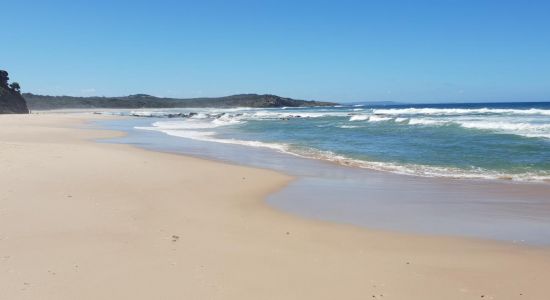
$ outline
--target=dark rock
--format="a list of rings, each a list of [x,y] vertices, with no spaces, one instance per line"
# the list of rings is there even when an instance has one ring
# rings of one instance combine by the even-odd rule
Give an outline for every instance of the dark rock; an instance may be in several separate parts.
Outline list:
[[[7,71],[0,70],[0,114],[28,114],[29,112],[27,105],[25,100],[20,93],[19,89],[19,85],[15,83],[8,85],[8,81],[9,79]]]

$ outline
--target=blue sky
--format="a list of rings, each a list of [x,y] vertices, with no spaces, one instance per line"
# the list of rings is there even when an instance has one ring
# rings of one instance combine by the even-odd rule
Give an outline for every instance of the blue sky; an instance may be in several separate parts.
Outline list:
[[[387,100],[411,102],[518,101],[550,101],[550,1],[466,1],[453,0],[425,1],[284,1],[100,1],[10,1],[0,0],[4,29],[0,47],[0,68],[8,70],[12,79],[21,83],[23,91],[43,94],[88,96],[97,95],[113,96],[140,93],[171,97],[219,96],[240,93],[270,93],[296,98],[341,101],[374,101]]]

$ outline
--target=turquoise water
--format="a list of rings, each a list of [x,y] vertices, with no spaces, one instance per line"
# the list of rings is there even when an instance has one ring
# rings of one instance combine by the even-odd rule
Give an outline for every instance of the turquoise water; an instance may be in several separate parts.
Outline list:
[[[331,107],[255,109],[246,108],[230,109],[181,109],[137,111],[123,113],[151,118],[150,126],[142,126],[138,129],[160,131],[173,136],[211,142],[242,145],[267,148],[294,155],[330,161],[340,164],[412,175],[432,177],[509,179],[523,181],[550,181],[550,103],[507,103],[503,104],[457,104],[370,106],[359,104]]]

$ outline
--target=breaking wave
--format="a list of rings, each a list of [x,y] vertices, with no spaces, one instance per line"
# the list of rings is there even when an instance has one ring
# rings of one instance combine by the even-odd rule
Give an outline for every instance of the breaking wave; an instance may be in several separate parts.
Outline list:
[[[410,175],[434,177],[504,179],[527,181],[550,181],[549,145],[550,139],[550,109],[534,108],[517,109],[513,108],[429,108],[415,107],[393,108],[374,108],[362,105],[332,107],[261,109],[255,108],[139,110],[109,113],[154,118],[151,125],[135,128],[158,131],[173,136],[203,141],[270,149],[297,156],[325,160],[344,165]],[[459,145],[451,150],[467,154],[466,162],[462,155],[451,152],[435,153],[444,164],[434,162],[433,156],[419,157],[426,147],[446,151],[452,148],[438,147],[443,143],[460,144],[460,138],[471,142],[473,133],[480,145]],[[527,147],[518,149],[530,149],[528,153],[523,150],[503,149],[502,144],[512,137],[500,137],[495,134],[514,135],[525,139],[514,138],[510,143]],[[493,153],[500,153],[496,164],[484,163],[492,160]],[[515,162],[507,163],[507,158],[516,158]],[[498,142],[485,143],[485,139]],[[434,141],[434,132],[439,133]]]
[[[449,115],[453,116],[462,115],[524,115],[541,115],[550,116],[550,109],[538,109],[534,108],[526,109],[508,109],[486,108],[469,109],[459,108],[393,108],[391,109],[373,109],[373,113],[377,114],[396,115]]]

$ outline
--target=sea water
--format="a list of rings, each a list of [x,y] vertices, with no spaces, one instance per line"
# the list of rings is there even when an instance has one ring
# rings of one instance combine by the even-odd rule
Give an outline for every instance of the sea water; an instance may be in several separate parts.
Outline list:
[[[333,162],[338,164],[425,177],[476,178],[527,181],[550,181],[550,102],[531,103],[509,103],[402,105],[370,106],[366,104],[353,104],[330,107],[286,108],[176,109],[127,111],[122,114],[152,118],[150,123],[136,129],[159,131],[173,136],[211,142],[267,148],[293,155]]]
[[[172,152],[281,171],[297,179],[266,199],[269,204],[279,209],[306,217],[380,229],[419,233],[468,236],[550,246],[550,185],[548,179],[549,146],[548,129],[550,108],[548,103],[508,103],[504,104],[466,104],[375,106],[356,104],[333,107],[255,109],[247,108],[219,109],[176,109],[124,111],[111,111],[105,113],[138,116],[101,122],[101,127],[128,132],[126,136],[107,141],[129,144],[157,151]]]

